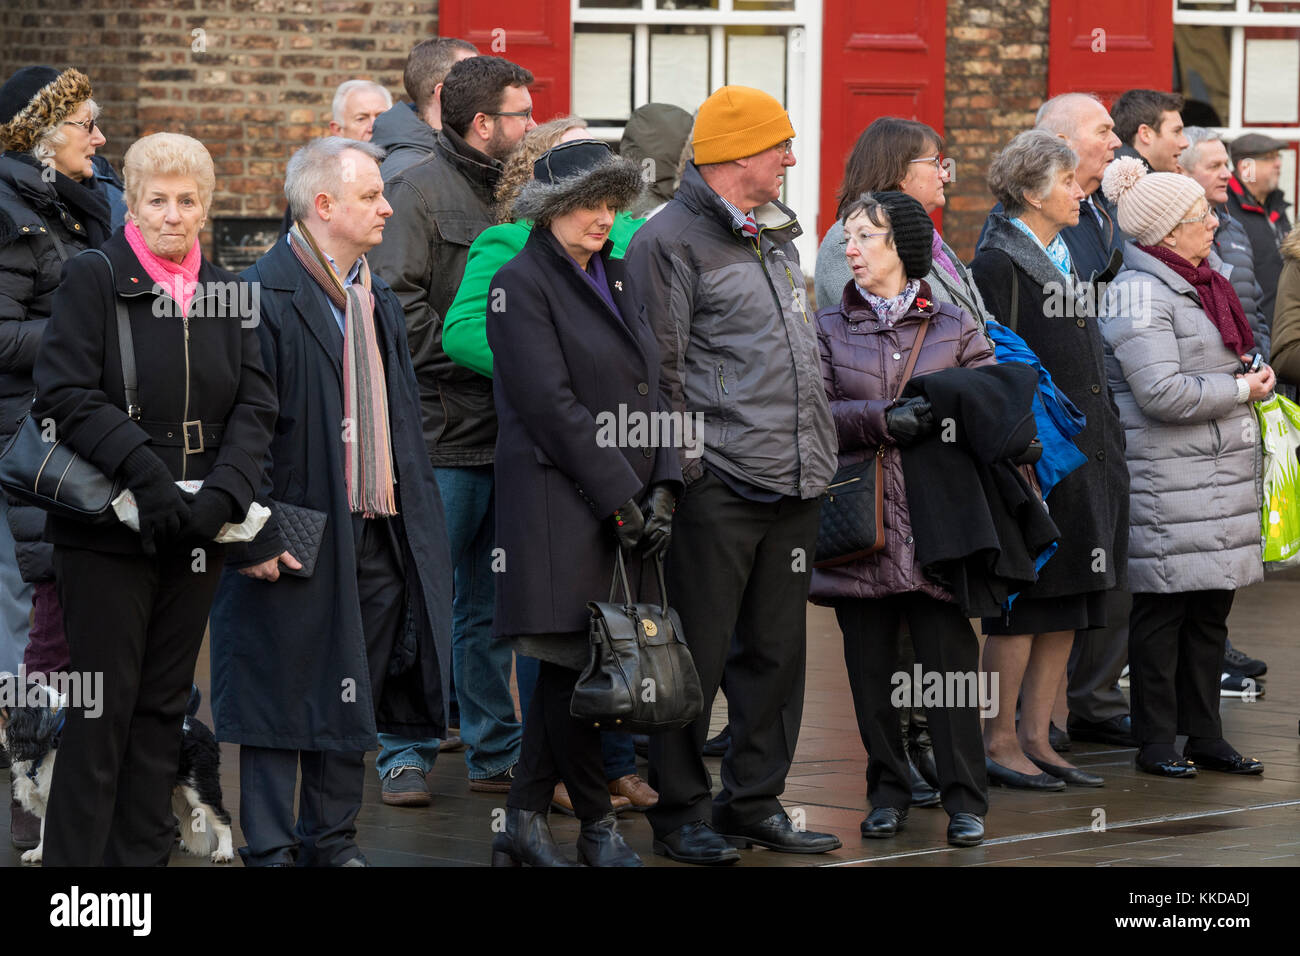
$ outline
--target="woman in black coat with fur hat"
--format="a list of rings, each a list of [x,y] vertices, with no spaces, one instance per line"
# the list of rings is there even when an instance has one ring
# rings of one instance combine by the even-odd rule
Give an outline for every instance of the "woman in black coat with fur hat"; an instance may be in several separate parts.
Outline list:
[[[536,221],[524,250],[496,273],[489,296],[487,334],[494,358],[494,392],[499,419],[495,464],[497,544],[506,563],[497,580],[494,635],[541,662],[536,688],[525,720],[521,756],[507,803],[506,829],[493,843],[493,865],[570,866],[553,842],[546,819],[555,784],[564,781],[582,826],[577,848],[580,863],[599,866],[639,866],[642,862],[618,835],[602,768],[599,730],[569,715],[574,685],[589,656],[586,601],[606,600],[614,571],[616,547],[659,553],[667,547],[672,512],[682,487],[677,451],[620,435],[610,442],[609,421],[655,421],[654,412],[668,409],[659,389],[660,360],[656,341],[620,261],[611,259],[608,235],[616,211],[629,207],[642,190],[638,166],[615,158],[604,144],[586,139],[557,146],[541,156],[515,206],[515,215]],[[639,600],[658,599],[653,588],[642,587]],[[629,567],[634,581],[641,577],[635,554]]]

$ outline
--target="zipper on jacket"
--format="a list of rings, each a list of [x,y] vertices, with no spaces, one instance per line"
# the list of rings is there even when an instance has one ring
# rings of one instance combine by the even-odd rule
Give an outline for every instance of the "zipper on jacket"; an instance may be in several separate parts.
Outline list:
[[[792,291],[792,296],[802,315],[805,324],[808,324],[808,318],[795,284],[792,273],[788,266],[784,266]]]
[[[182,419],[182,433],[185,429],[184,422],[189,421],[190,390],[190,358],[189,343],[190,339],[188,315],[183,315],[184,354],[185,358],[185,392],[184,411]],[[188,459],[188,453],[182,453],[182,481],[186,480]]]
[[[723,363],[718,363],[718,379],[720,387],[724,395],[729,395],[729,392],[725,384],[723,368]]]

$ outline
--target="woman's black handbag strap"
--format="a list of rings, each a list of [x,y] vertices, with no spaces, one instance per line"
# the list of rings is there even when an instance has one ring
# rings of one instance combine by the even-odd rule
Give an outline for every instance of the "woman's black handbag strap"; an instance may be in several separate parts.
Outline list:
[[[625,564],[622,546],[617,546],[616,551],[616,574],[612,579],[609,599],[608,603],[614,603],[619,582],[621,582],[623,591],[625,607],[635,604],[635,599],[632,594]],[[666,616],[668,609],[663,555],[661,553],[656,556],[655,562],[661,600],[661,609]]]
[[[127,411],[132,420],[138,422],[142,414],[142,409],[139,403],[137,372],[132,333],[126,305],[122,296],[116,293],[114,270],[110,259],[101,249],[84,249],[84,252],[99,255],[107,263],[110,274],[110,287],[115,300],[120,354]]]

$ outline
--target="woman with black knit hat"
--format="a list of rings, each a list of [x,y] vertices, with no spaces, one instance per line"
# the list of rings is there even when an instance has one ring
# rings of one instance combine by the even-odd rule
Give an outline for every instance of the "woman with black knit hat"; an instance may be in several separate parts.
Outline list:
[[[978,666],[978,639],[949,592],[925,576],[916,560],[899,448],[933,431],[936,425],[924,398],[899,400],[906,368],[915,353],[913,377],[949,368],[994,365],[993,351],[973,316],[959,307],[935,301],[924,278],[931,268],[933,227],[920,202],[899,191],[865,195],[845,209],[846,255],[854,278],[843,288],[840,304],[817,313],[823,380],[838,433],[840,466],[883,453],[885,548],[864,558],[813,572],[811,600],[834,607],[844,638],[845,656],[859,729],[868,754],[867,798],[873,809],[860,826],[864,838],[891,837],[906,824],[912,786],[892,698],[900,629],[905,620],[912,636],[917,664],[925,671],[974,673]],[[945,706],[928,710],[944,807],[950,815],[948,842],[959,847],[981,843],[988,794],[977,708]]]
[[[612,440],[598,421],[652,422],[669,407],[659,388],[660,362],[658,344],[622,262],[612,258],[609,234],[616,212],[632,205],[643,188],[638,165],[617,158],[598,140],[578,140],[553,147],[535,161],[534,176],[514,203],[515,216],[535,222],[522,252],[496,272],[488,295],[487,336],[494,362],[494,393],[499,420],[495,462],[497,544],[506,557],[496,584],[495,636],[541,662],[507,806],[506,829],[493,842],[492,865],[572,866],[554,845],[546,818],[556,784],[563,781],[581,824],[577,859],[591,866],[641,866],[641,861],[619,836],[602,765],[599,730],[568,712],[575,684],[589,657],[587,601],[606,599],[614,573],[616,548],[624,548],[633,582],[641,580],[640,601],[659,600],[654,573],[641,574],[642,552],[661,553],[667,546],[675,503],[682,491],[678,450],[628,434]]]
[[[987,175],[990,188],[1005,212],[993,215],[971,270],[984,300],[1000,323],[1020,335],[1058,386],[1087,420],[1058,466],[1040,470],[1047,505],[1060,532],[1059,547],[1042,568],[1037,581],[1017,596],[1004,616],[984,619],[983,671],[998,674],[998,712],[985,720],[983,729],[991,783],[1013,788],[1052,793],[1070,786],[1101,787],[1105,779],[1077,768],[1053,750],[1050,740],[1051,713],[1065,680],[1072,645],[1106,624],[1107,592],[1124,584],[1128,523],[1128,475],[1123,463],[1123,432],[1105,376],[1103,346],[1089,287],[1079,281],[1060,230],[1078,223],[1083,192],[1075,177],[1079,157],[1062,139],[1039,129],[1019,133],[995,159]]]
[[[105,188],[96,178],[92,159],[106,139],[95,123],[99,113],[89,79],[73,68],[61,72],[46,65],[20,68],[0,89],[0,278],[0,448],[6,444],[33,398],[32,368],[66,259],[89,247],[99,247],[110,235],[110,204]],[[16,672],[25,660],[28,675],[43,675],[68,668],[68,650],[53,577],[52,546],[41,540],[45,517],[40,510],[0,496],[0,671]],[[11,836],[15,846],[28,851],[39,843],[39,820],[11,803]],[[28,629],[34,604],[36,621]]]

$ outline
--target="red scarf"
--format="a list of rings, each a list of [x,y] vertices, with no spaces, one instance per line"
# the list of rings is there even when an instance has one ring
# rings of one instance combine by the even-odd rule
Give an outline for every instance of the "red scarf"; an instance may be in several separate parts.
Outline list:
[[[1195,267],[1184,258],[1162,246],[1138,244],[1138,248],[1156,258],[1192,285],[1199,297],[1203,311],[1218,330],[1225,345],[1239,356],[1254,346],[1255,340],[1238,297],[1229,280],[1209,266],[1206,261]]]

